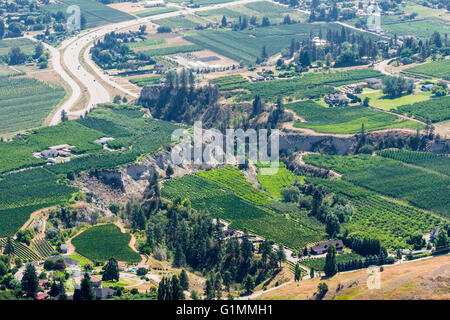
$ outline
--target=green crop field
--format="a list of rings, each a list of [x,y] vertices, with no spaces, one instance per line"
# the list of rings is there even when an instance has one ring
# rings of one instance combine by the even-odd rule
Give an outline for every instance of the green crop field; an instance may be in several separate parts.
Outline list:
[[[280,166],[275,174],[265,175],[261,174],[261,168],[258,169],[258,180],[262,187],[269,193],[274,197],[280,199],[281,197],[281,190],[286,187],[294,183],[297,178],[302,179],[301,177],[296,177],[291,171],[286,168],[285,164],[280,162]]]
[[[314,165],[331,169],[343,174],[343,179],[347,180],[355,184],[394,198],[405,200],[420,208],[433,211],[445,217],[450,217],[450,197],[448,197],[448,190],[450,186],[450,177],[445,175],[390,159],[367,155],[347,156],[309,155],[304,157],[304,162]]]
[[[105,5],[98,1],[86,0],[65,0],[62,2],[56,3],[52,3],[42,6],[43,10],[47,11],[51,13],[56,13],[60,11],[66,12],[68,7],[72,5],[78,5],[81,9],[81,13],[85,15],[86,21],[86,28],[92,28],[104,25],[113,23],[117,23],[123,21],[135,19],[135,17],[126,13],[112,8]]]
[[[246,4],[231,6],[227,8],[223,8],[196,12],[198,16],[204,17],[216,23],[221,23],[222,17],[225,16],[228,22],[237,22],[240,17],[246,17],[249,19],[252,17],[256,17],[259,24],[264,16],[265,17],[269,18],[272,24],[278,24],[282,22],[284,18],[288,13],[292,20],[302,21],[307,18],[305,14],[295,10],[274,3],[261,1]]]
[[[426,121],[428,117],[432,122],[440,122],[445,120],[450,119],[450,96],[445,96],[443,97],[439,97],[428,100],[428,101],[401,106],[396,109],[396,113],[397,112],[411,116],[423,121]]]
[[[196,174],[207,179],[213,181],[222,186],[232,191],[243,198],[251,201],[258,204],[263,204],[267,203],[271,201],[269,196],[258,189],[254,188],[251,183],[247,181],[242,171],[239,170],[231,166],[227,166],[227,167],[219,169],[207,171],[201,171]]]
[[[126,46],[127,46],[131,49],[140,49],[144,48],[157,46],[166,44],[167,41],[163,39],[157,39],[149,38],[147,39],[142,41],[132,42],[127,43]]]
[[[167,13],[171,12],[178,11],[178,9],[173,7],[166,7],[162,8],[153,8],[131,13],[140,18]]]
[[[241,92],[236,92],[236,99],[239,101],[248,101],[254,99],[256,94],[266,101],[276,101],[277,97],[281,96],[286,98],[290,97],[294,99],[313,99],[322,97],[327,94],[336,92],[332,86],[340,86],[352,83],[359,82],[371,77],[381,78],[382,74],[375,70],[371,69],[356,69],[336,72],[322,72],[306,73],[301,76],[280,80],[274,80],[252,83],[245,81],[242,76],[228,76],[214,79],[212,82],[217,84],[223,90],[241,90]]]
[[[231,221],[230,228],[241,230],[247,230],[292,248],[302,247],[308,243],[322,240],[324,235],[324,230],[319,230],[308,225],[287,218],[282,214],[260,207],[236,195],[230,190],[197,175],[188,175],[181,178],[166,181],[162,190],[162,195],[168,199],[185,198],[190,199],[193,207],[198,210],[208,210],[212,216]]]
[[[409,21],[403,21],[398,23],[386,24],[382,24],[382,28],[388,32],[388,34],[392,35],[397,34],[397,36],[403,36],[412,35],[418,38],[425,39],[429,39],[434,32],[440,32],[441,34],[450,33],[450,26],[447,24],[436,20],[424,19],[423,20]]]
[[[196,45],[181,45],[183,46],[164,47],[160,48],[150,49],[144,51],[140,51],[143,53],[150,56],[157,56],[170,55],[174,54],[190,52],[203,50],[202,46]]]
[[[439,172],[448,176],[450,175],[450,157],[446,154],[438,154],[427,152],[421,152],[402,150],[384,150],[376,153],[383,157],[392,159],[429,169],[434,171]]]
[[[299,116],[307,121],[303,122],[296,121],[294,126],[300,128],[307,128],[312,129],[318,132],[333,133],[356,133],[360,130],[363,122],[367,131],[380,130],[390,128],[423,128],[424,126],[417,122],[409,120],[402,120],[394,115],[362,106],[353,106],[326,108],[312,101],[304,101],[286,105],[286,108],[293,110]]]
[[[314,268],[315,271],[323,271],[324,269],[326,258],[324,257],[317,258],[311,257],[313,258],[303,259],[299,261],[299,264],[303,265],[309,268]],[[336,255],[336,259],[337,263],[342,262],[347,262],[356,259],[363,259],[363,257],[355,253],[345,253],[343,254],[338,254]]]
[[[261,56],[262,49],[265,45],[269,56],[274,55],[290,45],[292,39],[299,40],[306,40],[311,32],[318,34],[321,28],[325,35],[328,29],[340,29],[341,27],[335,24],[329,24],[323,25],[298,23],[289,25],[277,25],[249,30],[238,31],[222,30],[204,30],[196,31],[196,33],[185,37],[187,40],[239,62],[247,64],[254,64],[257,57]]]
[[[158,84],[160,80],[161,79],[165,77],[162,75],[158,75],[156,76],[146,77],[130,79],[129,81],[134,84],[140,87],[141,87],[154,84]]]
[[[14,248],[14,256],[15,256],[25,261],[31,260],[32,261],[37,261],[42,260],[40,256],[38,254],[28,247],[20,242],[16,241],[17,240],[12,239],[12,244]],[[0,247],[4,248],[7,242],[7,238],[0,238]]]
[[[179,16],[160,19],[153,21],[160,26],[165,27],[174,28],[172,29],[178,28],[187,29],[194,28],[200,25],[201,26],[206,26],[209,22],[209,21],[198,16],[194,15],[188,15],[184,16]]]
[[[22,50],[21,51],[28,55],[34,53],[34,49],[36,45],[36,43],[29,39],[23,38],[19,38],[21,39],[6,39],[0,40],[0,56],[3,56],[8,54],[12,47],[18,47]]]
[[[12,142],[0,143],[0,173],[35,165],[41,165],[45,161],[33,157],[32,153],[44,150],[51,146],[62,144],[68,144],[76,146],[72,151],[80,155],[89,155],[101,151],[102,147],[93,141],[105,136],[117,138],[108,144],[113,148],[128,148],[135,152],[134,158],[131,162],[139,155],[154,152],[164,145],[171,143],[171,132],[180,127],[171,123],[144,117],[145,111],[137,107],[122,105],[118,107],[111,105],[105,105],[97,108],[86,117],[75,121],[68,121],[56,126],[38,129],[24,138],[16,137]],[[124,155],[112,155],[107,159],[102,156],[95,155],[90,158],[74,159],[75,163],[60,165],[66,167],[78,167],[89,166],[88,160],[97,159],[101,161],[100,167],[104,168],[107,163],[116,160],[122,165],[125,158],[130,159],[130,154]],[[90,164],[95,167],[95,163]],[[117,166],[112,163],[112,167]],[[57,164],[55,168],[61,166]],[[84,162],[84,165],[79,165]]]
[[[50,256],[56,251],[49,242],[45,238],[41,238],[32,241],[32,246],[35,251],[41,256],[39,257],[45,258]]]
[[[419,75],[423,75],[428,77],[441,78],[450,81],[450,59],[443,59],[445,60],[434,61],[413,67],[405,69],[405,72]]]
[[[425,234],[430,232],[432,228],[442,224],[444,221],[435,215],[425,212],[420,209],[394,201],[389,200],[374,192],[362,188],[342,179],[329,180],[316,178],[307,178],[307,182],[321,185],[330,191],[345,197],[355,206],[356,210],[352,215],[350,221],[343,224],[342,226],[349,231],[349,235],[359,239],[368,238],[378,238],[388,249],[395,250],[410,247],[406,242],[410,235],[417,233]]]
[[[0,215],[1,219],[0,230],[0,236],[6,236],[14,234],[27,220],[32,212],[45,207],[63,203],[69,200],[76,189],[62,183],[58,182],[57,177],[45,169],[37,168],[38,169],[28,170],[7,175],[0,180]]]
[[[128,245],[131,238],[130,234],[126,233],[122,233],[118,227],[112,224],[95,226],[86,230],[72,240],[72,244],[75,246],[77,252],[94,262],[103,263],[109,259],[114,258],[118,261],[125,261],[129,263],[138,263],[141,259],[140,255],[132,250]]]
[[[40,127],[43,123],[45,119],[50,113],[62,100],[65,96],[65,92],[64,88],[58,85],[45,83],[34,79],[28,78],[0,77],[0,134],[5,133],[9,133],[31,128]]]

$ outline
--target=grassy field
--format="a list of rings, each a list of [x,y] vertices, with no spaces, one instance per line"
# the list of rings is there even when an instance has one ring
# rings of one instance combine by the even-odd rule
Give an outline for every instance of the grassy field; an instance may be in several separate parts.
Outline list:
[[[390,98],[385,95],[381,91],[377,92],[369,93],[358,95],[363,101],[365,97],[370,98],[369,104],[375,107],[387,110],[395,109],[400,106],[415,103],[426,101],[430,99],[431,92],[425,92],[421,91],[417,94],[406,95],[396,98]]]
[[[157,39],[149,38],[142,41],[132,42],[127,43],[126,46],[127,46],[131,49],[140,49],[144,48],[157,46],[162,45],[164,45],[167,41],[163,39]]]
[[[0,77],[0,134],[15,132],[31,128],[40,127],[43,123],[45,119],[50,113],[62,100],[66,94],[64,88],[58,85],[45,83],[34,79],[28,78]]]
[[[52,3],[42,6],[43,10],[53,13],[60,11],[66,12],[68,7],[71,5],[76,5],[81,8],[81,12],[86,18],[86,27],[91,28],[112,23],[116,23],[127,20],[135,19],[135,17],[126,13],[112,8],[105,5],[98,1],[86,0],[64,0],[64,2],[56,3]]]
[[[12,47],[18,47],[22,50],[21,51],[28,55],[34,53],[34,49],[36,45],[36,43],[30,40],[25,38],[20,38],[22,39],[6,39],[0,40],[0,56],[3,56],[8,54]]]
[[[384,267],[384,269],[380,274],[381,286],[379,290],[374,290],[367,287],[368,274],[366,269],[360,270],[353,272],[341,273],[329,279],[315,278],[292,283],[262,294],[258,299],[265,300],[304,300],[312,298],[314,294],[317,290],[318,284],[322,282],[326,283],[329,289],[323,300],[326,300],[432,300],[448,300],[450,296],[447,285],[440,280],[445,271],[446,267],[450,262],[450,257],[447,255],[439,257]],[[342,287],[338,290],[338,286]]]
[[[141,259],[140,255],[132,250],[128,245],[130,241],[131,237],[128,233],[122,233],[118,227],[112,224],[91,227],[73,239],[72,244],[76,247],[76,251],[92,261],[99,263],[103,263],[109,259],[114,258],[118,261],[125,261],[129,263],[138,263]]]
[[[309,155],[304,157],[305,162],[314,165],[334,170],[342,174],[344,179],[358,185],[375,191],[381,194],[395,198],[405,200],[421,208],[433,211],[445,217],[450,217],[450,199],[448,196],[448,189],[450,185],[450,177],[414,166],[411,166],[401,162],[386,158],[367,155],[348,156]]]
[[[339,133],[348,134],[358,132],[361,128],[363,122],[366,130],[371,131],[392,128],[423,128],[422,124],[408,120],[400,120],[397,116],[365,107],[361,106],[343,107],[326,108],[312,101],[303,101],[286,105],[286,108],[293,110],[299,116],[305,119],[307,122],[295,122],[294,126],[300,128],[307,128],[312,129],[318,132],[331,133]]]
[[[434,98],[424,102],[405,105],[399,107],[395,110],[397,112],[411,116],[425,122],[429,118],[433,123],[440,122],[445,120],[450,119],[450,96],[440,97]]]
[[[450,81],[450,59],[443,59],[445,60],[433,61],[429,62],[420,65],[405,69],[405,72],[428,77],[441,78]]]
[[[234,194],[231,190],[225,188],[214,182],[195,175],[190,175],[180,178],[166,181],[162,190],[162,195],[168,199],[185,198],[190,199],[193,207],[198,210],[208,210],[212,216],[231,221],[230,228],[241,230],[248,230],[266,238],[285,245],[292,248],[300,248],[308,243],[322,240],[324,235],[324,230],[307,224],[305,219],[299,222],[287,218],[283,215],[259,206]]]

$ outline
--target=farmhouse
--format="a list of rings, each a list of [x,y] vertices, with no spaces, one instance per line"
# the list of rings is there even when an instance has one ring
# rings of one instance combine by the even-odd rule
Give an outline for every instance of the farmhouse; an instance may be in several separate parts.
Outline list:
[[[430,242],[434,242],[437,238],[439,234],[441,228],[439,227],[437,227],[433,229],[432,230],[430,234]]]
[[[92,275],[91,278],[91,282],[93,287],[96,288],[101,288],[102,278],[102,276],[100,275]]]
[[[126,271],[128,267],[128,263],[123,261],[118,261],[118,267],[120,271]]]
[[[374,78],[370,78],[366,80],[366,85],[368,88],[377,89],[381,89],[382,87],[382,80],[380,79]]]
[[[250,75],[248,76],[251,81],[254,82],[258,82],[266,80],[264,79],[265,78],[260,75]]]
[[[433,84],[425,84],[421,86],[421,90],[424,91],[431,91],[433,86]]]
[[[344,247],[342,240],[329,240],[331,241],[323,242],[319,243],[311,248],[310,250],[312,255],[317,255],[326,253],[328,249],[331,244],[335,246],[338,251],[342,250]]]
[[[346,104],[348,103],[348,99],[345,95],[339,94],[330,94],[324,98],[324,100],[327,104],[336,105],[341,105]]]
[[[105,299],[110,298],[117,292],[113,289],[109,288],[105,288],[101,287],[103,288],[94,288],[94,292],[96,297],[99,299]]]
[[[165,2],[161,0],[155,0],[153,1],[147,1],[144,3],[144,7],[147,8],[162,7],[166,6]]]
[[[66,244],[62,244],[61,243],[60,250],[62,253],[66,253],[68,252],[69,246]]]

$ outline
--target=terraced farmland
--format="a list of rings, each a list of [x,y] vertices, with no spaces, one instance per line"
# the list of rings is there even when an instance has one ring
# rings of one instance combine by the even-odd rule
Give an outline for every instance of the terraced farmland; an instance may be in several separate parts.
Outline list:
[[[59,85],[45,83],[31,78],[21,78],[0,76],[0,134],[15,132],[31,128],[40,127],[43,123],[46,117],[55,109],[65,96],[65,90]]]
[[[208,210],[213,217],[218,217],[222,219],[230,221],[230,228],[241,230],[248,230],[266,238],[293,248],[301,247],[310,242],[319,241],[323,239],[324,231],[319,230],[287,218],[282,214],[276,213],[270,210],[257,206],[252,203],[237,196],[231,190],[224,188],[213,182],[197,175],[188,175],[183,177],[166,181],[161,192],[163,196],[170,199],[187,198],[191,201],[193,208],[200,210]]]
[[[286,105],[286,108],[293,110],[299,116],[305,119],[306,122],[295,121],[294,126],[300,128],[307,128],[312,129],[318,132],[331,133],[340,133],[347,134],[359,132],[363,123],[367,131],[380,130],[390,128],[423,128],[424,126],[417,122],[409,120],[400,120],[397,116],[362,106],[355,106],[327,108],[320,105],[312,101],[304,101]]]
[[[76,252],[77,252],[94,262],[103,263],[110,258],[114,258],[119,261],[125,261],[129,263],[138,263],[141,259],[140,255],[132,250],[128,245],[130,241],[131,237],[128,233],[122,233],[118,227],[112,224],[108,224],[91,227],[73,239],[72,243],[76,248]]]

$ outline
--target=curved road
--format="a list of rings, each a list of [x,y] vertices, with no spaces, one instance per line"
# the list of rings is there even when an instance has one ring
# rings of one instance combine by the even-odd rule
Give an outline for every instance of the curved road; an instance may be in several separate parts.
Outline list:
[[[80,34],[63,42],[59,50],[49,45],[44,43],[45,48],[51,52],[53,68],[71,88],[71,95],[57,110],[50,121],[50,125],[57,125],[61,120],[61,114],[63,110],[69,115],[76,116],[84,115],[88,111],[92,109],[96,104],[109,102],[113,99],[103,84],[95,79],[100,78],[110,86],[130,96],[137,98],[136,94],[114,82],[110,77],[104,74],[102,70],[98,68],[89,56],[89,49],[94,41],[113,31],[131,27],[158,19],[173,17],[181,15],[189,14],[200,11],[223,8],[229,6],[259,1],[261,0],[242,0],[233,2],[198,8],[187,8],[183,10],[156,15],[149,18],[147,17],[99,27]],[[83,109],[76,111],[70,111],[81,96],[82,90],[87,90],[89,94],[90,98],[88,102]],[[85,69],[81,62],[81,57],[93,72],[91,73]],[[83,88],[78,84],[82,84]]]

